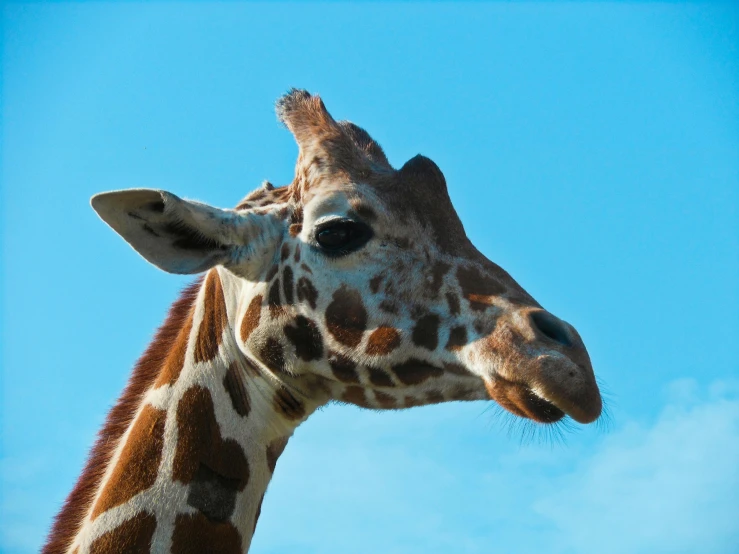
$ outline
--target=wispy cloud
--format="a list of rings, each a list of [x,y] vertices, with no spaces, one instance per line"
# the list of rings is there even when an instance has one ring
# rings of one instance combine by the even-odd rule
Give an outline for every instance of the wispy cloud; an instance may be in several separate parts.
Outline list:
[[[573,436],[564,446],[532,445],[518,449],[478,430],[467,430],[473,410],[456,412],[433,408],[385,416],[333,408],[296,437],[279,464],[254,541],[258,552],[279,553],[301,549],[306,552],[469,553],[511,552],[525,553],[543,550],[555,554],[652,554],[667,553],[736,554],[739,545],[739,384],[720,383],[700,388],[694,381],[682,380],[669,384],[658,416],[647,423],[617,415],[613,431],[606,435]],[[325,534],[327,520],[333,525],[330,540]]]
[[[592,553],[734,553],[739,552],[739,396],[736,384],[716,383],[704,392],[692,379],[673,382],[669,388],[669,402],[652,426],[632,422],[604,440],[593,454],[553,483],[558,490],[534,502],[534,510],[554,523],[558,529],[556,551]]]

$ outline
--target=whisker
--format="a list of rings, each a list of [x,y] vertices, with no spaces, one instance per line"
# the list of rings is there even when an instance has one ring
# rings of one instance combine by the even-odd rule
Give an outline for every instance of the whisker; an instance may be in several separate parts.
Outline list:
[[[597,430],[602,433],[607,433],[613,430],[614,424],[614,420],[612,410],[615,405],[617,405],[616,399],[616,395],[601,378],[596,378],[596,381],[601,394],[602,404],[603,404],[600,417],[595,422]]]
[[[524,447],[532,445],[547,445],[553,448],[564,446],[568,435],[579,430],[574,424],[571,419],[566,417],[555,423],[544,424],[512,414],[496,403],[491,402],[480,415],[491,412],[490,425],[491,429],[495,429],[505,435],[508,440],[518,442],[520,447]]]

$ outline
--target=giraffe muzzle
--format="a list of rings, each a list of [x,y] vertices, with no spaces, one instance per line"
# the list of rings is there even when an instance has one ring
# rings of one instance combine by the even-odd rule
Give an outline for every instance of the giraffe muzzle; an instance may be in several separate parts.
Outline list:
[[[514,348],[502,353],[502,360],[491,377],[486,380],[486,387],[490,396],[504,408],[514,414],[542,423],[553,423],[567,415],[577,422],[585,424],[595,421],[601,414],[602,402],[588,353],[579,335],[572,326],[540,308],[523,310],[498,332],[507,337],[515,336],[519,338]]]

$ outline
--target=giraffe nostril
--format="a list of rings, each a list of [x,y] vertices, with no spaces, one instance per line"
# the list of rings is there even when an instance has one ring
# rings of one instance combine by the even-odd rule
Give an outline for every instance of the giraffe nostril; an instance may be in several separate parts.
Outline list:
[[[551,314],[543,310],[530,313],[531,320],[535,328],[539,330],[544,335],[551,340],[563,346],[572,346],[570,335],[564,323]]]

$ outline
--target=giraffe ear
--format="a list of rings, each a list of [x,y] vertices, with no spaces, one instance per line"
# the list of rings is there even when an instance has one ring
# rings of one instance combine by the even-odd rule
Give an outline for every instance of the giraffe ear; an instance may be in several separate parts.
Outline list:
[[[144,258],[164,271],[177,274],[189,274],[202,272],[217,265],[238,266],[249,253],[248,241],[260,232],[253,219],[256,215],[220,209],[197,202],[184,200],[168,192],[148,189],[130,189],[102,193],[92,196],[91,206],[103,220],[120,235]]]

